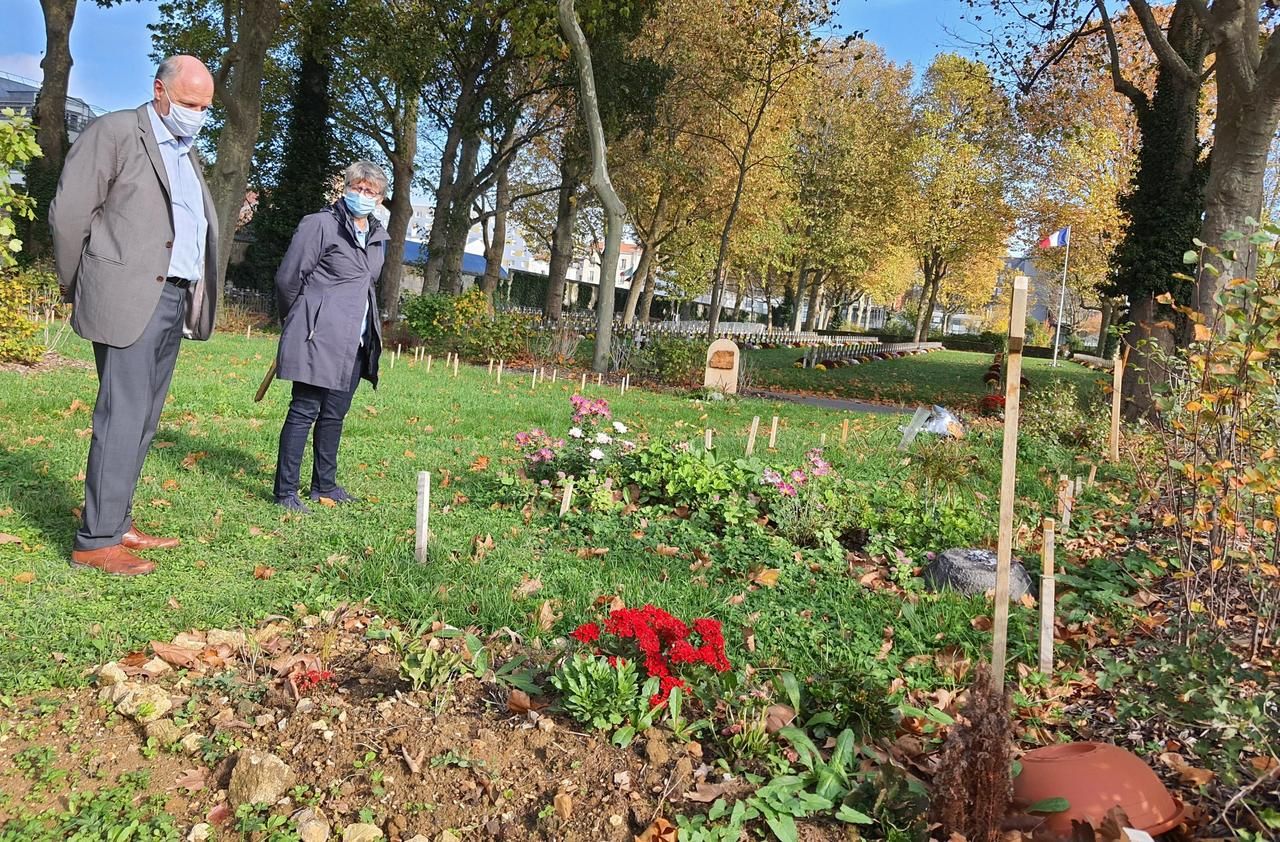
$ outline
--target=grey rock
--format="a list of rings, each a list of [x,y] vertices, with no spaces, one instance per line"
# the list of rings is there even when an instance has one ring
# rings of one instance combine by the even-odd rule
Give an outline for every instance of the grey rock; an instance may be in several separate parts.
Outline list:
[[[967,595],[983,595],[996,589],[997,556],[993,551],[978,549],[952,548],[942,553],[925,567],[922,574],[925,581],[936,592],[947,587]],[[1010,593],[1012,601],[1018,601],[1031,590],[1032,582],[1030,576],[1020,561],[1013,559],[1010,573]]]
[[[115,662],[109,662],[101,667],[98,672],[98,683],[100,687],[105,687],[127,683],[127,675],[121,667]]]
[[[295,782],[296,774],[284,761],[272,754],[246,750],[240,753],[232,772],[228,788],[228,800],[233,808],[246,803],[256,804],[260,803],[275,804]]]
[[[156,685],[146,685],[140,687],[118,702],[116,708],[119,713],[132,718],[141,723],[148,723],[164,717],[173,706],[166,689]]]
[[[186,735],[180,739],[179,743],[183,750],[192,755],[198,754],[202,750],[205,737],[198,733],[193,732]]]
[[[302,842],[327,842],[331,831],[330,824],[323,812],[315,808],[304,808],[294,815],[298,836]]]

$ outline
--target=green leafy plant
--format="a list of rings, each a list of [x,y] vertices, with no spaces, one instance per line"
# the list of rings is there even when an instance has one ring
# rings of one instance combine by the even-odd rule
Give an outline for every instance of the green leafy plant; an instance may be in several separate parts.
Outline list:
[[[611,730],[626,723],[642,699],[636,664],[630,661],[617,658],[612,665],[607,658],[584,653],[579,653],[562,661],[550,680],[552,685],[562,693],[561,707],[576,720],[599,730]]]
[[[424,644],[418,639],[414,639],[405,646],[400,657],[399,672],[401,678],[409,682],[415,691],[425,687],[433,689],[447,684],[459,674],[463,665],[461,656],[445,648],[439,644]]]

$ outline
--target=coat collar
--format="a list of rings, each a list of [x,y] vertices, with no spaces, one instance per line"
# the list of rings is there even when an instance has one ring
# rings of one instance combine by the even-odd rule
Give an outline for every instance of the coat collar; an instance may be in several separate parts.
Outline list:
[[[167,173],[154,131],[151,118],[151,103],[146,103],[136,109],[139,130],[145,150],[165,192],[166,196],[171,196],[171,189]]]
[[[342,199],[338,199],[330,209],[342,228],[347,231],[353,242],[358,243],[356,236],[356,230],[353,218]],[[378,219],[371,214],[368,218],[369,226],[366,238],[366,248],[376,243],[389,240],[389,235]]]

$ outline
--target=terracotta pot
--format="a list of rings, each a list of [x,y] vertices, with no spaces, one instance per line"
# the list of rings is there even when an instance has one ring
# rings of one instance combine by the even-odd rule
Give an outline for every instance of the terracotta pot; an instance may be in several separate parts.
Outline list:
[[[1172,797],[1153,770],[1135,754],[1110,744],[1091,742],[1054,745],[1033,750],[1021,756],[1022,771],[1014,780],[1014,804],[1023,809],[1045,799],[1064,797],[1070,805],[1068,810],[1047,815],[1045,828],[1067,836],[1072,832],[1072,820],[1088,822],[1098,829],[1110,810],[1117,806],[1124,810],[1134,828],[1154,835],[1166,832],[1181,823],[1185,810],[1184,806]]]

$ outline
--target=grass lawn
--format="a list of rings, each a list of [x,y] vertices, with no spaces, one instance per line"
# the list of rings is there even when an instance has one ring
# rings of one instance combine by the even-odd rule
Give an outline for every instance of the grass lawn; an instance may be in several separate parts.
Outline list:
[[[993,360],[990,354],[946,350],[825,371],[798,369],[793,365],[803,352],[795,349],[750,350],[744,354],[745,363],[756,370],[755,385],[760,388],[810,392],[844,398],[912,405],[921,404],[940,404],[953,408],[972,408],[987,391],[981,377]],[[1024,372],[1033,387],[1053,387],[1054,380],[1059,379],[1083,393],[1100,380],[1099,374],[1074,363],[1063,361],[1054,370],[1051,360],[1023,358]]]
[[[723,542],[702,526],[645,511],[624,517],[523,515],[498,478],[516,464],[513,433],[536,426],[559,432],[568,427],[568,400],[578,383],[543,384],[533,393],[528,376],[509,372],[498,387],[482,368],[464,367],[456,380],[437,365],[431,374],[403,359],[375,392],[362,384],[347,423],[340,459],[340,482],[365,501],[300,517],[285,515],[269,501],[277,440],[289,387],[276,383],[260,405],[250,399],[275,350],[273,339],[218,336],[209,343],[184,343],[171,396],[135,498],[135,518],[146,531],[183,536],[181,549],[148,554],[160,565],[152,576],[126,581],[71,567],[66,561],[77,519],[96,379],[91,368],[65,367],[37,374],[0,373],[0,532],[22,539],[0,543],[0,690],[11,691],[82,682],[84,668],[189,627],[231,626],[304,604],[314,607],[363,598],[405,622],[434,618],[491,629],[507,626],[532,636],[553,637],[594,616],[596,597],[620,593],[631,606],[650,601],[687,616],[707,614],[723,618],[737,653],[753,628],[756,662],[819,672],[837,662],[889,678],[918,669],[902,662],[943,638],[977,653],[989,636],[969,622],[986,608],[978,601],[924,595],[918,603],[861,585],[844,560],[815,551],[803,558],[788,544]],[[824,432],[837,443],[842,420],[853,419],[848,446],[827,449],[835,468],[877,483],[901,481],[905,468],[895,450],[898,420],[747,400],[710,403],[633,389],[620,399],[615,390],[599,389],[638,436],[701,438],[704,427],[716,429],[718,448],[740,455],[753,414],[783,416],[778,452],[765,458],[794,465]],[[434,472],[431,563],[413,562],[415,473]],[[981,479],[992,524],[998,430],[971,443],[988,469]],[[959,358],[981,365],[976,355],[940,355],[878,364],[866,370],[887,372]],[[1029,654],[1033,627],[1028,612],[1014,626],[1014,653]],[[1023,493],[1051,500],[1051,493],[1029,464]],[[707,549],[718,563],[713,569],[691,572],[694,548]],[[777,587],[752,585],[753,569],[780,569]],[[543,588],[530,598],[512,595],[525,579],[540,579]],[[557,621],[548,632],[534,618],[547,599]],[[476,537],[492,536],[494,548],[477,559],[472,547]],[[896,628],[892,654],[882,655],[885,626]],[[75,340],[65,353],[86,361],[88,346]],[[654,552],[660,543],[682,549],[675,557]],[[604,559],[579,550],[608,546]]]

